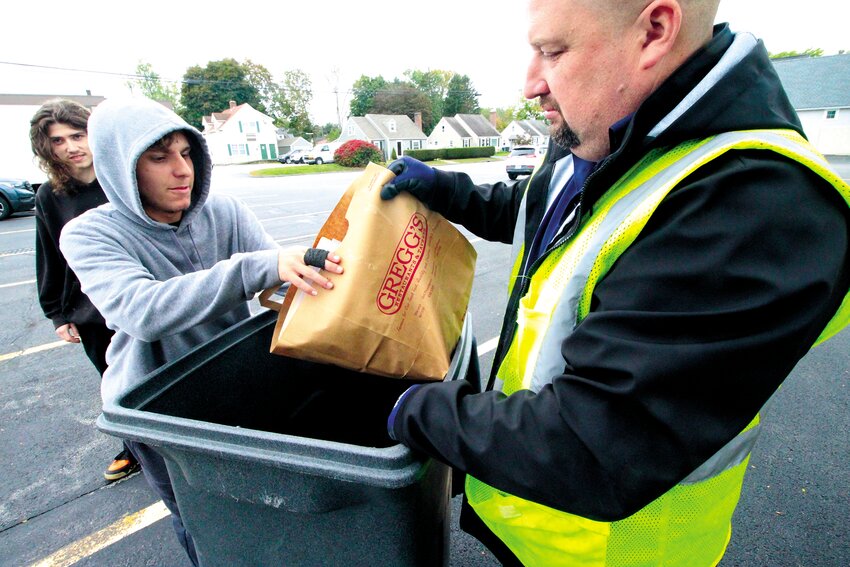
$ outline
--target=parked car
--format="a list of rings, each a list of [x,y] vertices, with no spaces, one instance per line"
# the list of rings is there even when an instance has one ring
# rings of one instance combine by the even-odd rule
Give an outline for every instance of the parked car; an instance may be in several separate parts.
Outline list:
[[[308,150],[302,149],[296,149],[289,153],[288,157],[288,161],[285,163],[298,164],[303,164],[305,155],[306,155]]]
[[[4,220],[14,213],[32,210],[35,208],[35,192],[32,186],[28,181],[21,179],[0,179],[0,220]]]
[[[310,164],[316,164],[320,165],[324,163],[334,163],[334,152],[340,147],[341,143],[337,142],[329,142],[327,143],[318,144],[308,151],[304,158],[304,162]]]
[[[530,175],[538,162],[545,152],[547,148],[537,148],[533,146],[515,146],[506,160],[506,170],[508,177],[512,180],[516,179],[520,175]]]
[[[278,158],[278,162],[287,164],[292,163],[303,163],[303,157],[307,150],[301,149],[294,149],[279,156]]]

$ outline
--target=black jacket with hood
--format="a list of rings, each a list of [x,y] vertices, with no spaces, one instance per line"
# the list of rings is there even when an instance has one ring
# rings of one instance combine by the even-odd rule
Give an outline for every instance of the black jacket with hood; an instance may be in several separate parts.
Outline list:
[[[59,247],[59,238],[62,230],[69,221],[90,209],[97,207],[108,202],[103,190],[96,179],[88,185],[82,185],[72,180],[69,188],[57,193],[50,182],[43,183],[38,189],[36,204],[36,267],[39,301],[45,316],[51,319],[55,328],[69,323],[106,326],[104,319],[81,289],[79,280],[69,266]]]
[[[538,393],[522,390],[509,397],[493,390],[477,395],[468,381],[424,385],[405,397],[391,426],[396,439],[512,494],[587,518],[612,522],[632,514],[677,484],[736,435],[748,424],[810,348],[840,304],[850,284],[848,253],[850,213],[836,190],[806,168],[769,150],[730,151],[693,173],[666,197],[637,239],[596,286],[588,316],[563,343],[564,371]],[[612,139],[612,153],[586,181],[580,208],[583,222],[603,193],[649,150],[730,131],[760,128],[787,128],[803,132],[761,41],[723,72],[722,77],[655,138],[648,135],[719,64],[736,37],[722,24],[708,45],[698,51],[642,104],[619,139]],[[528,192],[525,242],[530,242],[543,214],[553,164],[565,151],[551,145],[547,162],[530,181],[475,186],[466,174],[437,172],[437,190],[428,204],[483,238],[510,243],[523,193]],[[508,305],[493,368],[497,370],[515,330],[517,301],[525,289],[517,284]]]

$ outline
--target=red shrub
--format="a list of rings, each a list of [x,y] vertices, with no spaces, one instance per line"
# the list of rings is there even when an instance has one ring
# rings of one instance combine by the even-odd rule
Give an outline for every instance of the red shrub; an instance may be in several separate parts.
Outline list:
[[[368,142],[361,140],[351,140],[342,144],[334,153],[334,162],[345,167],[364,167],[370,162],[377,163],[383,165],[385,162],[382,152],[374,145]]]

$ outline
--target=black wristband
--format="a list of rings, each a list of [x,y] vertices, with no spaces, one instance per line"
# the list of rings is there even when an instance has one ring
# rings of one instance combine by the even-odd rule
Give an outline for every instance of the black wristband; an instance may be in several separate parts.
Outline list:
[[[327,250],[315,248],[308,248],[304,255],[304,263],[307,265],[317,267],[324,270],[326,260],[329,254]]]

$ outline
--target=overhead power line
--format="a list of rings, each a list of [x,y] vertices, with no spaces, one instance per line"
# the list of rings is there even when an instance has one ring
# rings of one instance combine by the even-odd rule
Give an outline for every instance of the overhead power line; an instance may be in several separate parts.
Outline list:
[[[193,85],[204,84],[227,86],[235,84],[235,81],[202,79],[181,79],[177,80],[164,78],[158,75],[154,76],[140,74],[64,67],[16,62],[0,61],[0,65],[6,65],[48,70],[112,76],[136,81],[157,80],[164,83]],[[445,94],[461,93],[476,96],[481,94],[473,89],[448,89]],[[325,94],[335,94],[352,95],[357,93],[352,89],[345,90],[319,91],[311,89],[312,92],[321,92]],[[394,88],[390,87],[369,91],[373,94],[398,92],[398,88]],[[277,87],[283,91],[293,91],[297,90],[284,87],[278,84]]]

